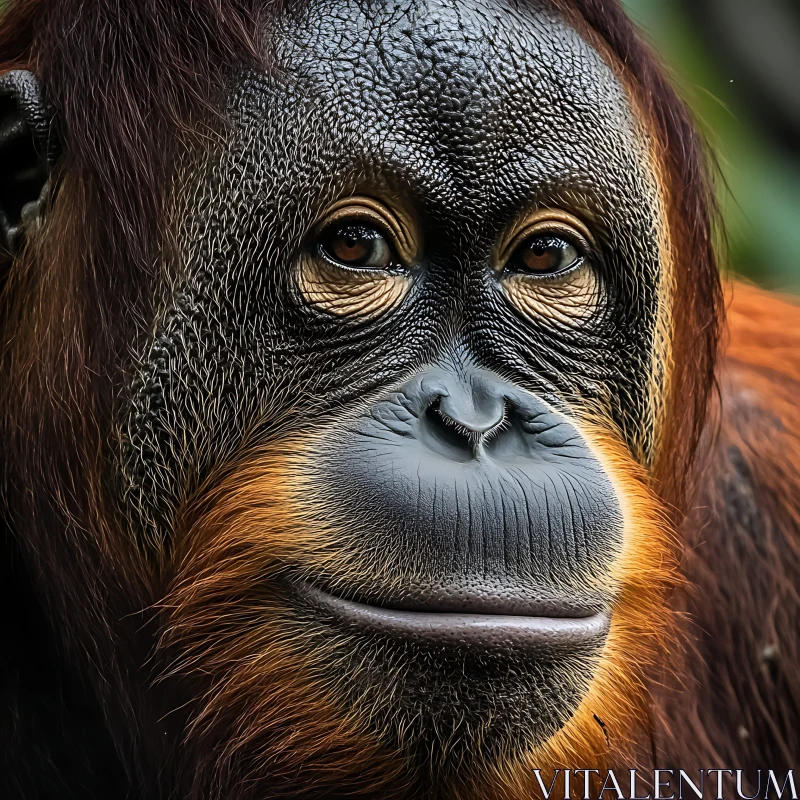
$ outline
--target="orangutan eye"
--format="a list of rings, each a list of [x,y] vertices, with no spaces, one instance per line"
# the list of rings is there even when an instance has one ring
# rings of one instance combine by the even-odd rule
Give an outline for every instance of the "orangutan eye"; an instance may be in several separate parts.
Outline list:
[[[560,236],[544,233],[539,233],[522,242],[512,254],[505,267],[513,272],[538,276],[547,276],[564,274],[581,265],[585,259],[578,245]]]
[[[399,261],[392,246],[383,232],[376,228],[363,223],[346,221],[334,225],[323,231],[318,241],[319,252],[324,258],[337,264],[352,269],[385,270],[398,265]]]

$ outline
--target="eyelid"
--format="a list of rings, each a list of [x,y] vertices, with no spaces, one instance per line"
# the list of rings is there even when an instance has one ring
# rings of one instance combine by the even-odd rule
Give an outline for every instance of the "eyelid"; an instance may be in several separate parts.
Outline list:
[[[392,256],[395,249],[390,240],[391,236],[386,233],[381,225],[382,242],[388,251],[389,263],[384,266],[375,266],[367,264],[361,265],[348,264],[339,260],[334,254],[329,252],[324,243],[324,237],[320,236],[317,240],[317,248],[321,257],[332,264],[341,269],[364,271],[382,272],[392,269]],[[322,233],[334,227],[335,223],[327,225],[323,230]]]
[[[341,200],[331,206],[321,221],[313,227],[312,235],[315,240],[325,231],[338,222],[349,220],[372,224],[384,234],[404,265],[411,266],[418,257],[418,245],[413,236],[410,221],[402,218],[402,216],[389,210],[385,205],[370,197],[350,197]]]
[[[536,234],[562,235],[576,245],[582,257],[587,258],[592,255],[596,247],[594,238],[585,224],[568,212],[557,209],[541,209],[523,218],[509,229],[498,242],[493,259],[495,270],[502,271],[518,247]]]

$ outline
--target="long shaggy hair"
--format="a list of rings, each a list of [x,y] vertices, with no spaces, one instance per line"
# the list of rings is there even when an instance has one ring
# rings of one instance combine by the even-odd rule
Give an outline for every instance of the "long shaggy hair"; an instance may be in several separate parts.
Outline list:
[[[800,411],[800,305],[796,298],[781,298],[738,282],[729,287],[729,343],[720,374],[721,408],[716,409],[708,428],[703,450],[701,485],[683,529],[684,550],[683,567],[687,588],[673,603],[682,616],[683,654],[664,683],[656,687],[658,766],[679,765],[691,770],[722,764],[744,768],[752,779],[760,768],[785,770],[795,766],[800,746],[800,635],[797,622],[800,594]]]
[[[106,465],[113,407],[130,343],[146,334],[170,235],[163,222],[175,164],[186,148],[206,147],[224,122],[218,115],[225,77],[237,68],[269,68],[269,29],[281,6],[267,0],[143,0],[139,2],[14,0],[0,17],[0,72],[19,67],[34,70],[53,109],[60,148],[45,224],[18,258],[0,263],[0,274],[7,274],[2,296],[2,485],[15,555],[32,573],[14,578],[17,592],[33,592],[65,662],[76,664],[108,730],[130,786],[146,790],[180,781],[198,796],[248,797],[258,777],[269,774],[277,793],[289,794],[298,776],[334,785],[347,765],[360,764],[352,789],[388,797],[389,786],[403,788],[399,757],[373,742],[357,716],[338,713],[314,663],[299,668],[287,639],[278,640],[264,623],[271,601],[265,573],[280,560],[280,547],[299,547],[302,510],[289,490],[297,443],[253,454],[213,475],[177,523],[175,550],[167,561],[140,546],[120,512]],[[667,209],[673,259],[664,417],[653,468],[646,473],[611,435],[599,429],[590,435],[629,507],[626,553],[615,576],[623,590],[599,676],[574,718],[530,761],[547,767],[583,765],[591,759],[633,758],[624,742],[654,758],[682,752],[725,755],[721,733],[709,733],[698,708],[677,751],[667,690],[656,711],[643,690],[649,662],[674,627],[666,598],[675,585],[679,547],[673,539],[696,483],[695,454],[707,422],[723,314],[713,243],[714,208],[703,149],[687,112],[616,0],[578,0],[558,4],[616,68],[650,129]],[[760,563],[780,576],[796,575],[798,511],[790,498],[798,479],[779,466],[787,453],[756,459],[739,422],[723,422],[728,450],[704,449],[719,475],[731,474],[739,498],[745,484],[770,501]],[[726,484],[722,478],[705,489],[713,519],[695,514],[687,531],[685,573],[703,589],[687,609],[709,613],[709,597],[728,622],[704,616],[728,634],[712,640],[729,664],[737,647],[734,619],[754,619],[746,591],[728,586],[699,542],[723,518]],[[800,424],[790,399],[800,367],[792,357],[755,355],[736,339],[732,353],[736,381],[763,395],[775,379],[783,387],[770,406],[772,418],[796,432]],[[732,669],[723,685],[730,698],[749,693],[758,708],[760,680],[785,681],[758,673],[797,654],[797,638],[754,664],[747,687]],[[756,739],[798,752],[785,716],[743,721],[755,759]],[[796,584],[781,578],[779,592],[764,584],[746,584],[778,631]],[[497,797],[519,797],[536,789],[510,762],[497,767],[493,791]],[[737,520],[740,542],[717,543],[743,569],[756,546]],[[169,708],[172,682],[187,686],[194,703],[161,719],[152,708]],[[770,305],[763,296],[747,292],[735,322],[742,327]],[[307,542],[306,558],[325,557],[324,547]],[[21,738],[6,757],[26,760]],[[255,654],[266,650],[269,670]]]

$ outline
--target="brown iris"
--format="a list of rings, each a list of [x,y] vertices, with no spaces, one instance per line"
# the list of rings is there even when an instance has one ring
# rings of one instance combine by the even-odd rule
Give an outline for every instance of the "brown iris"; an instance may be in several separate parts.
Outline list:
[[[334,225],[324,232],[318,241],[322,256],[340,265],[351,268],[380,270],[391,267],[393,251],[385,235],[375,227],[357,222],[347,222],[342,224]]]
[[[516,272],[540,275],[554,275],[564,273],[581,263],[583,259],[576,245],[559,236],[548,234],[538,234],[526,240],[516,249],[506,267]]]

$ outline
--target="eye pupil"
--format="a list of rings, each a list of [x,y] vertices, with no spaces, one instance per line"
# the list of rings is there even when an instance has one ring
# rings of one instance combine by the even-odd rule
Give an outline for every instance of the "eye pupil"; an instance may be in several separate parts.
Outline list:
[[[576,246],[557,236],[544,236],[540,235],[523,243],[512,258],[510,266],[517,271],[539,275],[556,274],[566,271],[580,260],[580,255]]]
[[[349,232],[347,232],[333,238],[331,244],[332,253],[338,258],[345,262],[358,261],[364,258],[369,252],[369,241]]]
[[[365,225],[353,224],[336,227],[323,236],[320,242],[320,249],[327,258],[349,267],[358,267],[380,269],[387,268],[390,258],[391,250],[386,238],[379,230]]]

